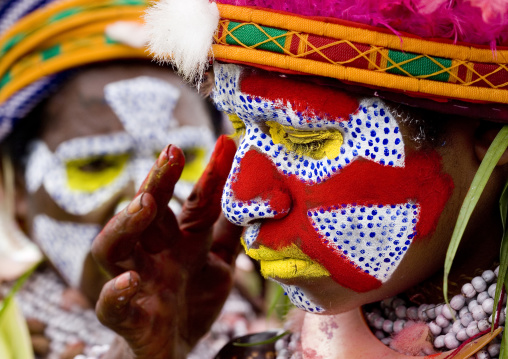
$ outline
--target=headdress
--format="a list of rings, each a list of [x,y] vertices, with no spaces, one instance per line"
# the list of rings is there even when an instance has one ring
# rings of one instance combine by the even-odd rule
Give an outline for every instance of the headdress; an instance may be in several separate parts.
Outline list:
[[[9,0],[0,6],[0,141],[10,132],[14,122],[23,117],[65,77],[66,71],[85,65],[108,60],[149,58],[142,41],[137,48],[117,41],[110,33],[111,25],[120,21],[141,22],[140,16],[147,6],[147,0],[69,0],[59,1],[37,0]]]
[[[164,35],[172,32],[189,33],[195,38],[202,34],[201,43],[205,44],[208,36],[212,55],[216,60],[245,64],[286,73],[311,75],[337,79],[347,84],[369,89],[370,93],[402,103],[449,112],[504,121],[508,121],[508,6],[505,2],[465,0],[403,1],[385,0],[381,1],[323,0],[300,1],[252,0],[219,0],[217,6],[220,17],[211,30],[192,22],[192,14],[205,12],[213,6],[206,1],[197,0],[189,1],[188,22],[181,10],[176,16],[174,5],[179,2],[169,0],[158,4],[148,12],[147,19],[151,27],[151,49],[159,59],[169,60],[177,64],[185,62],[184,75],[192,77],[196,73],[188,70],[190,57],[179,57],[189,38],[180,35],[181,45],[174,41],[169,42]],[[216,17],[215,12],[209,10],[209,23]],[[174,26],[174,17],[180,17],[179,27]],[[206,54],[210,49],[205,46],[200,51]],[[195,70],[203,64],[196,63]],[[210,35],[214,31],[213,44]]]

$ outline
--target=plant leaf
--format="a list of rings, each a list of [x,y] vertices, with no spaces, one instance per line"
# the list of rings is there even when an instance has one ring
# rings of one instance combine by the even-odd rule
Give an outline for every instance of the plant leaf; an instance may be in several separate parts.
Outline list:
[[[508,125],[504,125],[501,129],[492,143],[487,152],[472,182],[469,190],[465,198],[458,217],[450,242],[446,256],[444,268],[443,287],[443,292],[446,303],[449,305],[448,294],[448,277],[459,245],[469,219],[490,176],[501,156],[508,147]]]
[[[0,304],[0,318],[2,318],[2,316],[13,299],[15,295],[35,270],[38,267],[39,263],[36,263],[35,265],[26,272],[19,278],[18,278],[13,286],[2,302]]]

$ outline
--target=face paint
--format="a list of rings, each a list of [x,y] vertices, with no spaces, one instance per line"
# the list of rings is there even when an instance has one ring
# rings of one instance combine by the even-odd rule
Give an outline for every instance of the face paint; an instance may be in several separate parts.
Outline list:
[[[102,228],[98,225],[84,224],[80,224],[72,222],[63,222],[57,221],[45,215],[37,215],[34,219],[33,229],[35,241],[38,243],[46,255],[65,278],[64,278],[72,287],[78,287],[80,283],[82,272],[82,265],[90,249],[92,241]]]
[[[132,180],[139,187],[152,166],[160,151],[169,143],[177,145],[193,156],[186,165],[184,180],[178,183],[175,188],[175,195],[181,198],[186,198],[204,167],[213,146],[213,135],[207,127],[184,126],[177,128],[177,122],[173,117],[173,112],[181,92],[175,87],[160,79],[148,77],[141,77],[108,84],[105,88],[105,99],[123,124],[126,131],[112,134],[75,138],[61,143],[53,154],[42,141],[36,141],[31,144],[26,167],[26,180],[28,192],[33,193],[43,186],[55,202],[67,212],[76,215],[84,215],[100,207],[126,186]]]
[[[453,187],[450,177],[441,173],[440,157],[434,152],[420,153],[406,157],[404,146],[398,124],[384,103],[377,99],[363,99],[358,101],[338,91],[328,89],[307,104],[304,96],[298,96],[295,85],[305,94],[319,93],[321,87],[303,83],[289,85],[279,84],[280,95],[268,93],[258,85],[259,79],[241,76],[241,68],[235,65],[217,65],[214,99],[220,109],[243,121],[245,135],[240,143],[233,167],[223,193],[223,211],[231,222],[246,227],[244,239],[248,249],[263,246],[282,253],[289,247],[297,245],[308,258],[309,263],[318,262],[338,284],[358,292],[364,292],[377,288],[393,274],[413,241],[431,234]],[[281,276],[272,269],[271,274],[282,279],[287,271],[285,262],[279,260]],[[322,100],[323,109],[317,110],[312,107],[325,94],[328,100]],[[305,276],[304,272],[295,271],[295,277]]]

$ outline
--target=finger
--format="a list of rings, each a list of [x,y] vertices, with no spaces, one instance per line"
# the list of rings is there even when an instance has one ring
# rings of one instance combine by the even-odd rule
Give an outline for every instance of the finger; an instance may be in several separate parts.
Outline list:
[[[141,242],[143,249],[150,253],[157,253],[177,241],[180,232],[176,218],[172,211],[169,209],[168,204],[173,195],[174,187],[180,176],[185,163],[183,152],[177,146],[169,145],[161,152],[158,159],[139,190],[151,194],[155,200],[157,207],[157,214],[154,220],[147,229]]]
[[[99,299],[96,305],[96,313],[100,322],[111,329],[120,334],[127,330],[131,329],[133,323],[136,323],[139,317],[139,307],[131,305],[131,301],[138,292],[140,285],[140,277],[135,271],[129,271],[107,282],[102,289]]]
[[[184,204],[182,211],[179,217],[180,229],[191,232],[199,232],[210,228],[217,219],[221,211],[220,202],[223,188],[226,182],[236,151],[236,146],[233,140],[224,135],[218,139],[209,163],[200,179],[193,189],[190,196]]]
[[[213,240],[210,251],[218,256],[228,264],[232,266],[241,248],[241,243],[240,238],[244,227],[239,227],[228,221],[224,215],[221,215],[214,226],[213,233]]]
[[[109,221],[104,228],[94,240],[92,244],[92,254],[97,263],[112,275],[117,275],[128,269],[135,269],[134,264],[134,249],[144,232],[152,222],[157,212],[157,208],[155,200],[151,194],[147,193],[141,193],[129,205],[129,206],[120,212]]]

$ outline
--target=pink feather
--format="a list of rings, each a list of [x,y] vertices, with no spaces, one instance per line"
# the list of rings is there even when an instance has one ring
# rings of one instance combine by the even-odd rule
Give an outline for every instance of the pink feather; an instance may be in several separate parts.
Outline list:
[[[440,38],[475,44],[488,45],[494,49],[498,46],[508,46],[508,1],[504,0],[291,0],[217,0],[218,3],[246,6],[255,6],[285,11],[302,15],[332,17],[390,29],[396,33],[400,31],[414,34],[426,38]]]

